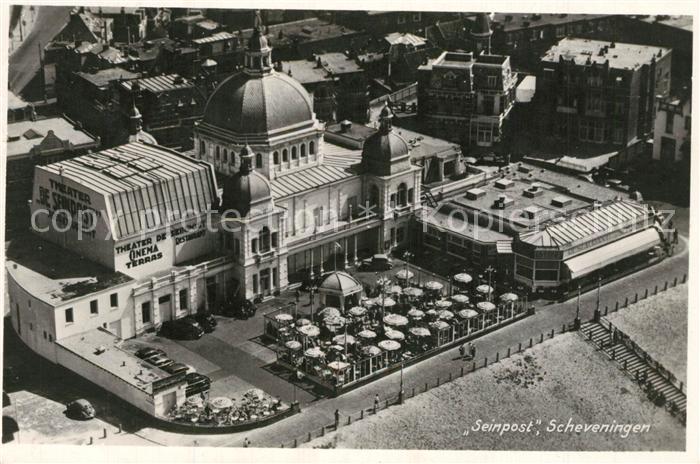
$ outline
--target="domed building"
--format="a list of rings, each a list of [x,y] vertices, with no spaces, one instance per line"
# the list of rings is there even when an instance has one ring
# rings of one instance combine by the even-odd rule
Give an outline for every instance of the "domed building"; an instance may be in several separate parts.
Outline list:
[[[238,291],[250,299],[268,297],[296,282],[301,282],[332,269],[342,269],[360,256],[387,252],[408,242],[408,223],[413,212],[421,206],[418,195],[413,194],[420,188],[421,168],[410,163],[410,145],[391,128],[393,115],[388,107],[382,112],[381,130],[367,141],[361,155],[328,143],[334,155],[326,161],[323,128],[314,114],[313,101],[301,84],[286,74],[275,70],[271,57],[272,47],[258,25],[247,43],[243,70],[222,81],[208,100],[203,119],[195,128],[195,157],[209,161],[223,181],[223,193],[220,208],[222,249],[227,260],[227,271],[215,276],[217,288],[225,288],[229,298]]]
[[[202,120],[196,125],[194,133],[196,157],[211,161],[219,173],[232,174],[241,168],[241,151],[247,144],[254,152],[254,168],[271,180],[287,171],[322,162],[321,150],[323,127],[314,114],[312,100],[301,84],[291,77],[274,69],[271,57],[272,49],[259,27],[256,27],[246,46],[243,71],[226,78],[209,97]]]

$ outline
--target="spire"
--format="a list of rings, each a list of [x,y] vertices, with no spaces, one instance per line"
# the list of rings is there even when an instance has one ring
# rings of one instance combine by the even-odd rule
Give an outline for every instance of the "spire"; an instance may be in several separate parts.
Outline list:
[[[253,169],[253,151],[251,147],[247,144],[241,149],[240,155],[241,159],[241,164],[240,171],[241,175],[246,175],[250,173]]]
[[[130,92],[131,102],[130,106],[128,110],[129,124],[129,135],[134,136],[140,132],[142,128],[142,116],[136,105],[136,99],[137,95],[140,90],[140,86],[137,80],[132,83]]]
[[[392,129],[392,120],[394,116],[392,111],[387,102],[385,102],[385,106],[381,109],[379,120],[380,118],[380,131],[384,133],[389,133]]]
[[[270,74],[273,70],[271,56],[272,48],[270,47],[267,39],[261,31],[263,25],[259,10],[257,10],[255,18],[254,27],[252,35],[248,41],[245,53],[245,57],[244,68],[246,73],[254,75]]]

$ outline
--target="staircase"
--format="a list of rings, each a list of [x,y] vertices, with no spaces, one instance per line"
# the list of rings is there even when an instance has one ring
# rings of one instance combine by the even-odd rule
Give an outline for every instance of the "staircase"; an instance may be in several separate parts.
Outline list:
[[[666,398],[667,404],[672,401],[676,403],[679,409],[679,414],[685,415],[687,404],[686,394],[680,388],[663,376],[644,359],[620,341],[614,344],[611,329],[611,324],[602,317],[600,322],[592,321],[582,324],[580,331],[585,340],[593,344],[611,360],[615,362],[635,380],[637,375],[642,377],[646,376],[647,381],[650,381],[656,391],[663,392]]]
[[[423,193],[424,198],[426,202],[431,208],[435,208],[438,204],[438,203],[430,191],[426,190]]]

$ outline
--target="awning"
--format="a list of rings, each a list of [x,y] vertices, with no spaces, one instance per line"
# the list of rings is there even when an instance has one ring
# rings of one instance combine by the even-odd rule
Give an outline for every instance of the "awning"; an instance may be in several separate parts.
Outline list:
[[[588,274],[620,260],[637,254],[645,251],[660,243],[660,238],[659,234],[655,228],[649,228],[616,241],[572,258],[565,261],[566,265],[570,271],[572,280]]]

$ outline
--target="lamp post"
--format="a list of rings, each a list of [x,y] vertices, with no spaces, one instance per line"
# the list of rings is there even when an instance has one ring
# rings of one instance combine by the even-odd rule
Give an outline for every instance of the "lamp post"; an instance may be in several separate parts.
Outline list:
[[[495,270],[490,264],[485,270],[485,271],[488,275],[488,284],[489,288],[488,292],[487,301],[491,302],[491,296],[492,290],[491,286],[492,280],[492,275]]]
[[[310,317],[312,322],[314,322],[314,297],[316,290],[317,292],[317,287],[314,285],[312,285],[309,290],[310,292]]]
[[[581,326],[580,313],[580,298],[581,286],[580,284],[578,285],[577,296],[577,297],[576,317],[574,321],[574,326],[575,330],[579,330]]]
[[[400,367],[400,385],[399,400],[399,404],[403,404],[404,400],[404,387],[403,374],[404,362],[402,359]]]
[[[596,301],[596,308],[594,312],[594,319],[597,323],[600,319],[600,301],[601,283],[602,278],[598,274],[597,296]]]
[[[409,262],[414,256],[414,255],[411,251],[406,251],[403,255],[405,267],[405,278],[406,276],[405,282],[406,286],[408,286],[408,282]]]

